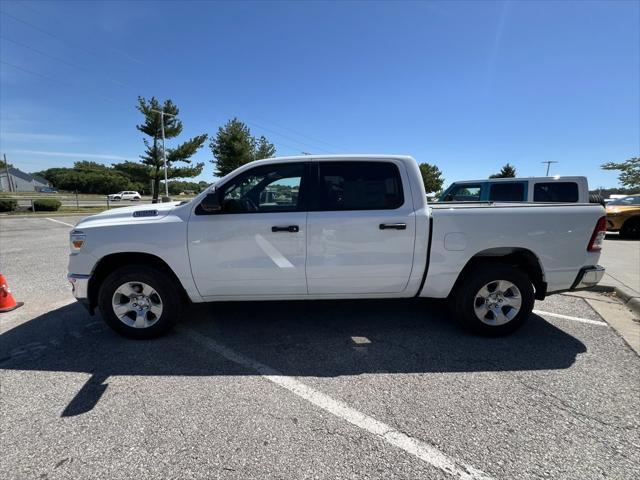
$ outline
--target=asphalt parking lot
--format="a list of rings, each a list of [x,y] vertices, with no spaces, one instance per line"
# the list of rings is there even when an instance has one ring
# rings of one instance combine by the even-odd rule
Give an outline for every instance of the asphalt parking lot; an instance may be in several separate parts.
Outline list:
[[[178,330],[162,338],[145,342],[122,339],[73,301],[65,278],[69,229],[80,217],[0,219],[0,268],[23,307],[0,317],[1,478],[276,478],[281,479],[326,478],[434,479],[635,478],[640,468],[640,358],[582,298],[558,294],[536,304],[536,313],[521,330],[505,338],[484,338],[468,335],[454,324],[440,301],[366,301],[229,303],[199,306],[187,310]]]

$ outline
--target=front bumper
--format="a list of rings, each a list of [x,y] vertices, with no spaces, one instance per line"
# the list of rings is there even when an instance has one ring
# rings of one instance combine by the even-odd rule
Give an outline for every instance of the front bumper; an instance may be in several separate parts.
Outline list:
[[[603,277],[605,272],[605,268],[599,265],[594,266],[583,267],[578,274],[572,286],[571,285],[571,290],[582,289],[592,287],[599,283]]]
[[[90,309],[88,294],[88,286],[90,278],[90,275],[76,274],[68,274],[67,277],[72,287],[72,292],[75,298],[81,303],[88,309]]]

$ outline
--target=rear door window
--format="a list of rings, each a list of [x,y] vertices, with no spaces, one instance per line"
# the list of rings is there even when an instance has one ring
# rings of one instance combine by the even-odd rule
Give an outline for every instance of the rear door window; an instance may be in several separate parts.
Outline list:
[[[525,201],[525,186],[523,182],[499,182],[497,183],[492,183],[490,188],[489,201]]]
[[[319,162],[319,194],[318,209],[322,211],[367,210],[383,210],[399,208],[404,202],[401,178],[398,168],[395,164],[388,162]]]
[[[536,183],[534,187],[534,202],[577,202],[579,197],[578,186],[576,182],[550,182],[546,183]]]

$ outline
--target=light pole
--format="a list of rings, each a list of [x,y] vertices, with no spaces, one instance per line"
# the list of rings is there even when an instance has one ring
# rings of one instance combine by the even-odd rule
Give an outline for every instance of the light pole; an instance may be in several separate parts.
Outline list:
[[[163,162],[164,169],[165,191],[165,196],[169,197],[168,189],[167,166],[165,146],[164,115],[174,117],[177,115],[170,114],[160,110],[150,109],[154,112],[160,113],[161,117],[161,130],[162,140]]]
[[[549,174],[549,172],[550,164],[555,163],[560,163],[557,161],[544,161],[540,163],[547,164],[546,175],[544,176],[548,176]]]

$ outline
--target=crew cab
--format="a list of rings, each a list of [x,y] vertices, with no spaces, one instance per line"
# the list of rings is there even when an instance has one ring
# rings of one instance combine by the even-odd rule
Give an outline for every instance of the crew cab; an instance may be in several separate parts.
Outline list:
[[[108,199],[111,201],[116,201],[125,200],[136,201],[141,200],[141,195],[136,191],[122,191],[117,193],[108,195]]]
[[[311,156],[275,158],[248,163],[223,178],[190,201],[119,208],[84,218],[70,233],[69,277],[75,297],[93,312],[97,307],[107,323],[119,333],[134,338],[150,338],[167,331],[178,319],[184,304],[233,300],[361,299],[423,297],[450,299],[455,317],[466,327],[484,334],[502,334],[513,331],[529,317],[535,300],[552,293],[596,285],[605,271],[597,264],[605,232],[604,208],[596,204],[563,204],[493,203],[428,205],[417,161],[407,156],[362,155],[358,156]]]

